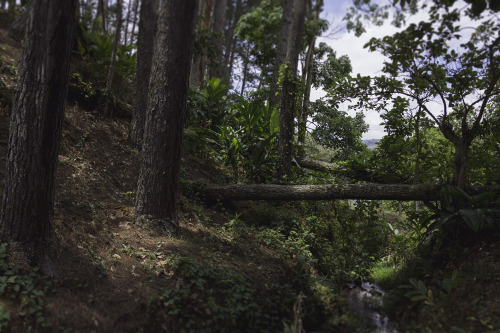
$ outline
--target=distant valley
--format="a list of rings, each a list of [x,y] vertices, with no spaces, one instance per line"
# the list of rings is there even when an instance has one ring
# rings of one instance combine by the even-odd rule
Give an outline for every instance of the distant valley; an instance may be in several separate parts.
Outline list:
[[[363,143],[367,145],[369,149],[375,149],[377,147],[377,143],[381,140],[379,139],[371,139],[367,140],[362,140]]]

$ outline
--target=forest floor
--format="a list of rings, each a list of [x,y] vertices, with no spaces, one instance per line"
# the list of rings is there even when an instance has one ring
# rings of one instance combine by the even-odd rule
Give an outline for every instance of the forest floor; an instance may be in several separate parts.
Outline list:
[[[197,198],[197,179],[206,183],[219,181],[223,172],[205,160],[206,156],[192,155],[192,151],[203,151],[188,134],[185,138],[186,149],[182,158],[181,191],[178,203],[179,232],[176,238],[155,235],[134,225],[134,196],[139,168],[139,153],[128,140],[129,119],[102,117],[97,110],[86,110],[70,100],[66,108],[57,174],[52,258],[57,280],[46,280],[30,273],[21,278],[18,271],[3,267],[6,257],[0,247],[0,265],[12,279],[8,281],[4,296],[0,296],[0,331],[8,327],[12,332],[37,331],[99,332],[178,331],[183,328],[189,331],[210,331],[209,327],[240,327],[244,331],[246,325],[260,326],[259,319],[266,325],[261,331],[281,331],[284,323],[293,321],[294,293],[281,294],[294,274],[292,262],[256,239],[256,233],[229,233],[227,223],[236,216],[222,207],[205,206]],[[15,78],[21,45],[8,37],[6,30],[0,29],[0,98],[0,140],[0,196],[3,192],[7,148],[8,106],[15,91]],[[224,321],[242,319],[253,323],[228,323]],[[199,294],[207,288],[205,296]]]
[[[52,255],[57,280],[44,279],[32,274],[21,278],[18,272],[1,265],[5,257],[0,246],[0,267],[13,277],[7,284],[12,292],[2,291],[5,296],[0,296],[0,331],[8,327],[13,332],[35,331],[94,332],[181,331],[210,331],[210,327],[236,327],[243,331],[250,325],[254,331],[283,331],[283,322],[290,325],[305,312],[322,312],[322,316],[331,318],[315,328],[321,331],[359,331],[346,320],[345,304],[335,297],[317,302],[323,309],[302,309],[297,305],[300,274],[293,259],[263,242],[257,230],[249,228],[237,229],[238,218],[234,213],[254,209],[253,204],[205,206],[198,193],[203,184],[225,182],[224,171],[212,163],[194,133],[187,132],[182,163],[180,196],[178,202],[180,229],[177,238],[158,236],[134,224],[134,195],[139,167],[139,153],[128,141],[129,118],[102,117],[97,110],[88,110],[69,100],[67,105],[58,165]],[[458,331],[494,331],[500,327],[500,247],[498,243],[486,247],[476,246],[449,263],[443,263],[444,275],[458,268],[464,275],[465,281],[449,305],[453,306],[441,331],[452,331],[451,327],[456,325]],[[15,90],[15,77],[21,45],[9,38],[5,30],[0,29],[0,195],[3,191],[7,149],[8,103]],[[410,315],[412,308],[401,308],[400,312],[416,331],[427,331],[426,327],[438,327],[432,305],[419,316]],[[231,323],[227,320],[243,320],[239,323]]]

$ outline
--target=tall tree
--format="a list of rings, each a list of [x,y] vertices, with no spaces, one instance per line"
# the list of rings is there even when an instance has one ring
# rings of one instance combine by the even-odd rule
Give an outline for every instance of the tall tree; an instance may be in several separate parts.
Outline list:
[[[142,160],[138,183],[136,206],[136,216],[139,223],[153,224],[170,231],[175,231],[178,226],[176,211],[176,203],[181,153],[181,147],[185,117],[191,59],[193,50],[197,4],[198,0],[163,0],[160,7],[160,12],[154,50],[149,90],[149,95],[142,149]]]
[[[210,68],[209,75],[211,77],[215,77],[222,78],[225,76],[223,62],[223,49],[224,43],[223,36],[226,20],[226,16],[227,0],[216,0],[214,9],[213,20],[213,26],[212,30],[216,35],[214,43],[218,53],[217,60],[212,68]]]
[[[112,90],[112,86],[115,69],[116,59],[119,45],[121,37],[122,15],[122,0],[117,0],[117,17],[115,30],[115,34],[112,52],[111,57],[111,61],[108,73],[106,85],[106,91],[109,95]],[[110,111],[109,110],[109,98],[106,103],[106,107],[105,114],[109,115]]]
[[[133,44],[134,40],[135,31],[137,23],[137,19],[139,7],[139,0],[132,0],[134,1],[133,15],[132,20],[132,27],[130,35],[130,43],[128,44]]]
[[[495,111],[490,102],[500,94],[500,28],[496,14],[491,10],[484,10],[473,33],[462,34],[470,29],[464,17],[475,18],[473,13],[443,6],[439,4],[431,7],[429,19],[415,24],[410,24],[405,30],[381,39],[373,39],[366,45],[372,51],[378,50],[387,57],[383,71],[386,75],[372,79],[359,77],[350,83],[355,83],[356,97],[360,98],[360,104],[380,110],[384,110],[387,100],[394,102],[403,97],[408,105],[410,101],[416,104],[422,112],[422,116],[431,121],[454,147],[453,185],[465,188],[467,181],[468,154],[471,146],[480,134],[486,117]],[[398,112],[391,113],[395,117],[405,111],[406,107],[400,107]],[[341,89],[333,93],[340,100]]]
[[[134,111],[131,126],[131,138],[137,147],[141,147],[144,130],[145,112],[144,106],[147,105],[148,97],[148,89],[151,70],[154,46],[154,41],[156,22],[156,10],[158,0],[142,0],[141,4],[138,39],[136,78],[136,87]]]
[[[289,38],[291,37],[291,31],[293,22],[294,4],[296,0],[292,0],[288,1],[284,1],[283,6],[281,28],[278,41],[277,48],[277,54],[271,83],[270,88],[269,103],[269,107],[273,108],[278,105],[279,105],[280,101],[281,95],[278,95],[279,88],[278,83],[279,75],[279,71],[281,66],[285,61],[287,54]]]
[[[210,26],[212,15],[213,0],[204,0],[201,24],[201,29],[203,34],[207,35],[210,30]],[[205,40],[203,43],[199,60],[198,69],[198,85],[202,85],[205,77],[207,66],[206,67],[208,49],[208,45],[206,45],[207,41]]]
[[[128,45],[128,35],[130,19],[132,8],[133,1],[129,0],[128,3],[127,8],[127,12],[124,25],[124,32],[123,43],[124,45]]]
[[[277,171],[280,177],[289,175],[291,170],[292,154],[292,146],[294,131],[294,119],[297,102],[297,86],[296,79],[299,55],[302,41],[301,37],[305,18],[306,0],[295,0],[293,20],[293,28],[287,43],[287,51],[285,61],[282,67],[283,72],[282,94],[280,108],[278,146],[278,153],[279,157]]]
[[[323,0],[316,0],[312,21],[317,31],[311,34],[302,73],[302,80],[305,84],[302,106],[298,116],[298,136],[297,140],[299,145],[297,154],[299,158],[304,158],[304,149],[307,126],[307,119],[309,114],[310,94],[312,85],[313,73],[312,74],[314,52],[317,36],[321,31],[319,24],[319,15],[322,9],[323,4]]]
[[[225,37],[224,35],[225,44],[224,48],[225,50],[224,54],[223,63],[227,76],[231,78],[232,70],[232,59],[234,59],[234,51],[237,39],[235,35],[235,31],[237,23],[242,13],[241,8],[241,0],[236,0],[236,3],[230,0],[230,7],[229,9],[230,19],[228,27],[225,31]]]
[[[108,0],[98,0],[97,17],[100,17],[102,26],[101,27],[103,32],[106,32],[107,30],[107,24],[106,26],[107,20],[107,4]]]
[[[3,235],[21,245],[21,250],[31,264],[41,267],[43,273],[49,275],[53,274],[47,251],[51,235],[54,203],[55,177],[68,82],[71,45],[76,18],[76,8],[77,0],[39,0],[33,2],[33,11],[28,27],[28,33],[24,43],[19,72],[18,87],[14,102],[10,125],[8,157],[5,180],[5,185],[0,216],[0,228]]]

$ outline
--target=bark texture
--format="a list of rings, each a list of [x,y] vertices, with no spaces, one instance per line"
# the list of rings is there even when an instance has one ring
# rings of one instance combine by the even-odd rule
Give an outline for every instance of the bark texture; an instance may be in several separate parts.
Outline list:
[[[132,28],[130,36],[130,44],[133,44],[134,40],[136,26],[139,7],[139,0],[134,0],[134,6],[132,24]],[[142,0],[141,1],[142,3]]]
[[[411,180],[400,178],[395,175],[389,176],[385,175],[381,176],[381,175],[374,174],[368,170],[364,169],[347,169],[344,167],[334,164],[322,161],[314,160],[306,158],[301,158],[297,157],[296,160],[300,167],[320,172],[331,173],[340,176],[348,177],[360,181],[364,181],[385,184],[406,183]]]
[[[310,39],[308,49],[304,63],[302,80],[305,84],[302,106],[299,113],[298,121],[298,149],[297,154],[299,158],[303,158],[305,155],[305,148],[304,150],[307,127],[307,121],[309,113],[310,97],[313,74],[312,76],[314,52],[316,41],[316,34],[313,34]],[[323,4],[323,0],[317,0],[315,5],[314,14],[312,20],[317,24]]]
[[[29,22],[27,38],[24,43],[19,72],[18,85],[11,116],[7,167],[0,219],[0,227],[3,234],[13,241],[21,244],[31,264],[40,266],[45,274],[52,274],[47,249],[51,235],[54,201],[55,177],[65,103],[67,93],[71,45],[76,19],[76,0],[40,0],[33,2],[32,14]]]
[[[131,126],[131,140],[135,143],[137,147],[141,147],[144,133],[144,127],[146,108],[148,101],[148,91],[154,47],[154,41],[156,22],[156,16],[157,0],[142,0],[140,12],[139,31],[137,44],[138,48],[137,53],[136,82],[136,87],[134,111]]]
[[[306,0],[295,0],[293,24],[292,32],[287,43],[287,53],[285,61],[284,74],[283,79],[279,121],[278,154],[277,177],[285,177],[290,175],[292,158],[292,145],[294,134],[294,118],[298,100],[297,91],[297,74],[298,60],[301,47],[302,33],[305,18]]]
[[[225,78],[226,74],[224,70],[223,55],[223,49],[224,43],[223,36],[226,20],[226,16],[227,0],[216,0],[214,10],[214,14],[213,27],[212,31],[220,35],[215,38],[214,43],[217,49],[218,54],[216,63],[214,67],[210,69],[210,73],[209,76],[212,77]],[[228,80],[224,80],[225,83]]]
[[[230,21],[228,27],[225,32],[225,49],[223,61],[224,68],[226,77],[230,79],[233,69],[233,62],[237,39],[235,36],[235,31],[237,23],[242,14],[241,6],[242,8],[241,0],[236,0],[236,4],[232,2],[234,1],[230,1]]]
[[[280,185],[258,184],[256,185],[239,185],[215,186],[206,188],[205,193],[206,198],[210,201],[221,200],[227,201],[250,200],[282,200],[286,201],[299,200],[324,200],[347,199],[371,200],[431,201],[439,199],[439,191],[442,186],[438,185],[399,185],[365,184],[329,185]],[[495,192],[500,196],[500,186],[474,186],[468,190],[472,195],[485,192]]]
[[[26,30],[27,26],[28,26],[34,2],[30,2],[14,21],[11,24],[9,28],[9,34],[14,40],[20,41],[25,38]]]
[[[97,13],[97,17],[101,16],[101,22],[102,26],[101,27],[103,32],[107,32],[107,25],[106,27],[107,19],[107,1],[109,0],[98,0]]]
[[[289,38],[292,29],[293,19],[293,14],[294,4],[296,0],[290,0],[288,1],[284,1],[283,6],[282,18],[280,32],[277,47],[277,55],[275,63],[274,70],[270,87],[269,103],[269,107],[272,108],[280,104],[281,97],[278,93],[279,89],[278,83],[279,75],[279,71],[281,66],[285,61],[287,53]]]
[[[118,9],[117,17],[113,47],[110,66],[108,72],[107,80],[106,85],[106,90],[109,95],[112,91],[112,87],[115,69],[116,59],[119,45],[120,41],[122,21],[122,0],[117,0],[117,11]],[[110,107],[109,102],[111,100],[107,99],[105,110],[105,115],[111,115]]]
[[[210,25],[212,17],[212,13],[213,1],[211,0],[204,0],[201,24],[201,29],[206,31],[210,31]],[[198,86],[202,86],[206,75],[207,65],[207,56],[208,50],[206,46],[203,46],[202,48],[198,66]]]
[[[176,203],[183,131],[184,127],[190,68],[193,47],[195,27],[195,17],[198,0],[162,0],[155,43],[149,90],[149,96],[142,150],[142,160],[138,183],[136,206],[136,215],[138,223],[145,222],[151,226],[155,226],[170,231],[175,231],[178,225],[176,214]]]

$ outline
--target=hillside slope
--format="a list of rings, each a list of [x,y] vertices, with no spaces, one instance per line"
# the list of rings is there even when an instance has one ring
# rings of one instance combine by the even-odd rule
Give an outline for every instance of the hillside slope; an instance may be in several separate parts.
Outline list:
[[[6,327],[13,331],[25,331],[31,328],[37,331],[94,331],[98,332],[147,331],[163,331],[183,327],[199,328],[208,327],[237,327],[244,325],[267,328],[271,331],[282,328],[282,318],[291,321],[293,301],[291,289],[286,291],[287,302],[280,293],[285,291],[285,287],[275,288],[287,284],[291,274],[291,264],[257,241],[252,233],[238,235],[225,230],[224,225],[235,216],[200,204],[195,200],[196,185],[190,185],[194,179],[214,180],[221,177],[218,170],[199,156],[191,155],[189,151],[183,156],[182,191],[179,201],[180,232],[177,238],[159,236],[134,224],[134,195],[139,164],[139,154],[128,141],[128,119],[102,118],[98,110],[86,110],[70,100],[67,105],[58,167],[52,256],[57,280],[48,280],[26,270],[7,266],[5,248],[0,247],[0,268],[5,276],[13,276],[0,297],[0,331]],[[8,108],[15,88],[15,69],[20,52],[20,45],[8,37],[6,31],[0,29],[1,60],[0,75],[0,195],[3,191],[7,146]],[[198,144],[195,139],[191,140],[188,133],[186,143]],[[205,323],[211,317],[212,324]],[[211,289],[204,290],[204,284]]]

